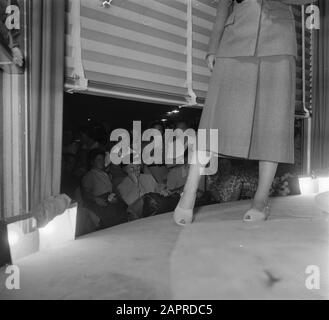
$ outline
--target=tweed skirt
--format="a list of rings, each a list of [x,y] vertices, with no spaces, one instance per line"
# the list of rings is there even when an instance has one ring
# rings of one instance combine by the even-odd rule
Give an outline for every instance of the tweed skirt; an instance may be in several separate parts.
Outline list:
[[[200,121],[199,129],[217,129],[218,140],[215,144],[207,139],[207,144],[198,145],[198,149],[210,151],[222,156],[287,163],[294,163],[294,125],[296,78],[296,65],[294,56],[268,56],[261,57],[217,58],[210,82],[204,109]]]

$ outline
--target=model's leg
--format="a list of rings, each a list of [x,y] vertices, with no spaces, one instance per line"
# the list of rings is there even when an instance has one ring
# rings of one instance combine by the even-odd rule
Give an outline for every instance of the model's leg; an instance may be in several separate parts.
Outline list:
[[[180,225],[184,225],[192,222],[193,218],[193,209],[195,204],[196,196],[201,176],[201,172],[205,169],[211,158],[211,154],[207,152],[198,152],[195,163],[190,165],[188,177],[185,185],[183,193],[179,202],[175,210],[174,217],[175,222]]]
[[[188,178],[187,179],[186,184],[185,184],[183,193],[179,202],[179,206],[183,209],[193,209],[194,207],[196,196],[197,191],[200,180],[201,177],[200,172],[201,167],[200,164],[191,164],[189,168]]]
[[[270,190],[277,170],[278,164],[277,162],[261,161],[259,163],[259,179],[258,186],[254,199],[253,204],[253,208],[254,208],[261,211],[263,210],[265,205],[267,204]]]
[[[252,209],[247,212],[244,218],[245,221],[252,221],[265,220],[268,216],[268,212],[266,212],[266,208],[268,204],[269,193],[277,170],[278,164],[277,162],[261,161],[259,163],[259,179],[258,186],[253,202]]]

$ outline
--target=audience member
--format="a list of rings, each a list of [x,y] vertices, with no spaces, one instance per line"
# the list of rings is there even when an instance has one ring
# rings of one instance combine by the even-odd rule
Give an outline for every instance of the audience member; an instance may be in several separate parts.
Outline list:
[[[138,218],[170,211],[173,210],[179,198],[175,196],[171,197],[169,192],[162,186],[158,184],[152,175],[141,173],[141,165],[137,164],[128,164],[123,167],[127,175],[127,176],[118,186],[118,190],[122,198],[128,206],[128,211],[136,218]]]
[[[94,212],[101,220],[101,226],[102,228],[113,226],[128,221],[128,215],[126,211],[126,207],[119,197],[113,191],[112,183],[108,175],[105,171],[104,164],[105,155],[103,150],[95,149],[90,151],[90,158],[91,170],[82,178],[82,194],[88,208]]]

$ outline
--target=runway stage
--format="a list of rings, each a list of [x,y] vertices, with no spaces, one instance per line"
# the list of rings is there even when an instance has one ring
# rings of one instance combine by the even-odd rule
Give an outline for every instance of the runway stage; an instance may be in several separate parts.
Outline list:
[[[177,227],[172,220],[172,214],[167,214],[136,221],[91,234],[65,244],[58,248],[35,254],[20,260],[18,264],[21,273],[20,290],[7,290],[4,285],[6,274],[1,269],[0,280],[0,299],[251,299],[329,299],[329,216],[316,207],[313,196],[296,196],[272,199],[272,213],[269,221],[250,224],[241,221],[243,215],[250,205],[249,201],[213,205],[199,209],[194,224],[185,228]],[[316,270],[320,271],[318,280],[312,276],[317,276]]]

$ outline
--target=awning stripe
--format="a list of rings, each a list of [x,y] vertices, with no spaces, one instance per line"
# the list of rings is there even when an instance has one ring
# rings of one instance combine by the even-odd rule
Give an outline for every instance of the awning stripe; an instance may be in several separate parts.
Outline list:
[[[179,58],[179,60],[167,58],[162,55],[155,55],[151,53],[125,48],[118,46],[98,42],[87,39],[83,39],[83,45],[84,49],[83,54],[83,59],[90,61],[96,61],[102,63],[109,64],[118,63],[119,65],[123,64],[135,68],[134,64],[139,61],[138,65],[145,66],[144,69],[149,65],[153,67],[154,72],[161,72],[171,74],[180,77],[186,77],[186,63]],[[94,51],[96,47],[98,51]],[[144,50],[148,48],[144,48]]]
[[[84,60],[84,64],[86,76],[90,81],[91,78],[88,75],[88,71],[104,73],[107,73],[112,75],[119,76],[125,75],[126,77],[148,81],[151,83],[162,83],[168,85],[172,85],[181,87],[185,87],[186,77],[179,78],[177,77],[161,74],[154,72],[154,73],[141,70],[142,68],[139,69],[135,68],[127,68],[115,65],[105,64]],[[97,81],[97,79],[92,79],[93,80]]]

